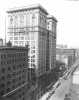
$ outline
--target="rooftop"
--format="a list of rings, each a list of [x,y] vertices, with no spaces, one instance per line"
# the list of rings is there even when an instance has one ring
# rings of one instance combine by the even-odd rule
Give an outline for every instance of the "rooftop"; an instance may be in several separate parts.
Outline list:
[[[11,13],[16,12],[25,11],[29,10],[38,9],[42,10],[44,13],[48,14],[48,12],[39,4],[36,4],[27,6],[20,7],[16,7],[8,9],[7,13]]]

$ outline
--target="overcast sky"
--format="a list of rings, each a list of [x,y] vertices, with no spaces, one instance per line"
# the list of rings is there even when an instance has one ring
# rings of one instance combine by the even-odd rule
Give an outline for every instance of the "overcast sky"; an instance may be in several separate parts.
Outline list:
[[[18,7],[23,6],[27,6],[33,4],[38,4],[38,3],[42,5],[48,12],[51,16],[52,15],[56,17],[58,21],[57,26],[57,44],[61,44],[65,45],[66,44],[70,47],[78,47],[79,49],[79,1],[77,0],[1,0],[0,3],[0,38],[5,38],[5,15],[8,8]]]

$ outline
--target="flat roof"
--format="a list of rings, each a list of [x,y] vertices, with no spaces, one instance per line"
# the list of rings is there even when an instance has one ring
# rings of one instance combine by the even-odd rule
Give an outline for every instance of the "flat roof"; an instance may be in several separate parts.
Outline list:
[[[21,7],[17,7],[11,8],[7,11],[7,13],[11,13],[15,12],[24,11],[35,9],[39,9],[43,11],[44,13],[48,14],[48,12],[39,4],[35,4],[33,5],[25,6]]]
[[[57,19],[52,15],[48,15],[47,18],[50,19],[51,19],[57,22]]]

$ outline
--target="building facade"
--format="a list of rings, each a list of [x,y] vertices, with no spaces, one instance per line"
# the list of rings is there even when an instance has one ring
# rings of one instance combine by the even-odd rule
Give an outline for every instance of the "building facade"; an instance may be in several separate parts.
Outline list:
[[[35,93],[36,97],[35,96],[36,100],[37,100],[42,96],[45,90],[46,83],[48,82],[47,77],[48,75],[49,77],[51,76],[46,73],[54,69],[55,65],[56,55],[56,29],[57,19],[52,16],[48,16],[48,12],[40,5],[31,5],[33,6],[18,8],[14,8],[7,11],[8,15],[8,19],[7,21],[8,25],[7,39],[5,40],[10,41],[11,41],[13,46],[24,46],[28,44],[29,46],[29,54],[28,52],[29,60],[29,80],[30,82],[36,77],[37,88],[31,93]],[[35,71],[35,76],[34,74]],[[31,99],[33,100],[33,98]]]
[[[12,95],[14,96],[11,96],[10,100],[14,100],[13,98],[15,98],[15,100],[22,100],[26,100],[25,94],[26,90],[25,92],[25,87],[28,83],[28,47],[10,47],[4,46],[6,47],[0,47],[0,97],[1,95],[4,99],[7,98],[9,99],[8,96]],[[13,95],[15,94],[18,96]],[[18,94],[17,92],[18,90]]]
[[[27,43],[29,46],[29,68],[35,68],[36,70],[36,75],[39,76],[46,72],[49,69],[53,69],[55,66],[56,50],[55,52],[56,46],[56,25],[57,21],[53,16],[51,17],[47,17],[48,13],[42,6],[38,5],[33,5],[33,6],[18,8],[10,9],[8,12],[8,25],[7,40],[12,42],[12,45],[21,46],[25,46]],[[49,65],[50,62],[50,67],[48,67]]]
[[[75,49],[63,48],[56,48],[56,60],[58,60],[64,63],[68,66],[70,66],[74,63],[76,59],[76,54],[75,56],[76,52]]]

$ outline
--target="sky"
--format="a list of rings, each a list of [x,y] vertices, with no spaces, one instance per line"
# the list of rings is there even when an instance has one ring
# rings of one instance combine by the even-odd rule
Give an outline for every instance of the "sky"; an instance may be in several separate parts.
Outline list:
[[[5,27],[6,27],[5,23],[5,19],[7,14],[6,11],[10,8],[18,7],[27,6],[34,4],[40,4],[47,10],[49,14],[54,16],[58,20],[57,25],[57,44],[68,45],[68,47],[77,48],[79,48],[79,1],[77,0],[1,0],[0,3],[0,38],[6,39],[5,38],[5,34],[6,32]]]

